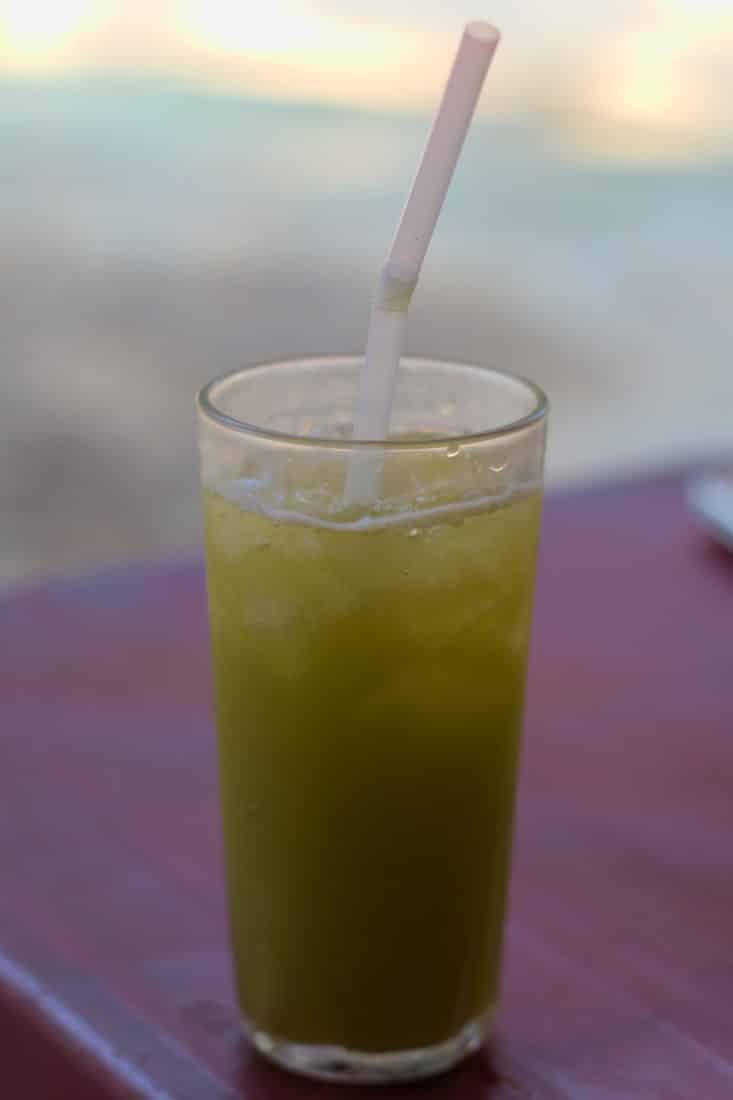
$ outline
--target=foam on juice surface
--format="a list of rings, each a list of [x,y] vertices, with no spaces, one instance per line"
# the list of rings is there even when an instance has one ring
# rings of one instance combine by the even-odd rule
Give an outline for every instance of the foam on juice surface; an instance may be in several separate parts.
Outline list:
[[[457,522],[472,515],[485,514],[500,508],[519,498],[540,491],[539,483],[527,483],[490,494],[465,496],[461,499],[445,499],[449,492],[415,493],[411,502],[419,504],[417,509],[399,497],[379,499],[366,511],[347,508],[341,496],[325,489],[297,490],[290,494],[274,493],[265,480],[256,478],[242,478],[212,486],[214,492],[246,512],[258,513],[277,523],[287,523],[345,532],[372,532],[400,526],[419,528]]]

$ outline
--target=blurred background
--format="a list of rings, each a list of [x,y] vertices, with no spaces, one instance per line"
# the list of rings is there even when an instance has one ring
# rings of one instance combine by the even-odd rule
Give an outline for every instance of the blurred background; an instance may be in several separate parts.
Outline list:
[[[256,359],[363,348],[372,283],[390,239],[465,19],[486,17],[505,33],[411,310],[410,350],[501,365],[530,375],[548,389],[553,405],[548,475],[556,485],[677,464],[730,448],[733,371],[730,362],[733,267],[733,11],[728,0],[623,0],[599,6],[580,0],[521,0],[495,0],[484,10],[462,0],[98,0],[0,0],[0,342],[0,584],[190,550],[200,539],[193,394],[212,375]]]

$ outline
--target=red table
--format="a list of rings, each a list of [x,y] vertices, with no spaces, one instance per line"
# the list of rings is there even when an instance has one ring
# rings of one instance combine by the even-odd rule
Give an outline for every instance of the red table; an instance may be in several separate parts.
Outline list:
[[[441,1080],[398,1090],[406,1100],[418,1094],[444,1100],[576,1100],[728,1100],[733,1094],[733,559],[706,543],[687,519],[680,480],[672,477],[555,497],[546,512],[521,790],[502,1014],[494,1048]],[[203,577],[198,563],[100,575],[10,596],[0,607],[0,1097],[9,1100],[93,1100],[123,1097],[188,1100],[313,1098],[340,1088],[301,1082],[261,1062],[240,1039],[229,974],[210,717]]]

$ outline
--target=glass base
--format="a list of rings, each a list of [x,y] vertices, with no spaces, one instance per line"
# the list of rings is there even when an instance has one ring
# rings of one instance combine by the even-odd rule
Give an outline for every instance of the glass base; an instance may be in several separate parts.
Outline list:
[[[384,1083],[409,1081],[429,1077],[446,1071],[477,1050],[487,1038],[493,1017],[491,1013],[471,1021],[450,1039],[427,1047],[396,1052],[376,1053],[363,1052],[327,1045],[304,1044],[278,1039],[244,1024],[249,1039],[260,1053],[280,1067],[301,1075],[320,1080],[361,1083]]]

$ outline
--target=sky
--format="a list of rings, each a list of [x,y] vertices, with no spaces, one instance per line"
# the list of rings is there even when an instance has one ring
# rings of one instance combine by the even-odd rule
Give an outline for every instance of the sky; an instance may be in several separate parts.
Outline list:
[[[429,108],[435,104],[463,22],[486,16],[504,33],[481,109],[496,114],[561,112],[596,119],[604,127],[649,129],[687,142],[724,140],[729,133],[733,85],[733,4],[726,0],[556,0],[550,9],[545,0],[494,0],[481,12],[474,0],[315,0],[95,0],[0,0],[0,68],[10,74],[53,74],[73,72],[141,72],[180,77],[188,81],[260,97],[338,102],[378,108]]]

